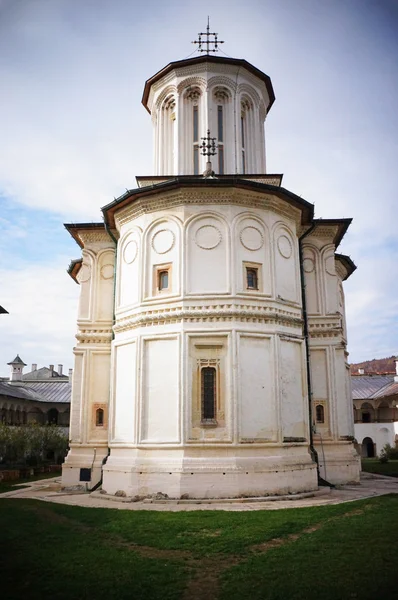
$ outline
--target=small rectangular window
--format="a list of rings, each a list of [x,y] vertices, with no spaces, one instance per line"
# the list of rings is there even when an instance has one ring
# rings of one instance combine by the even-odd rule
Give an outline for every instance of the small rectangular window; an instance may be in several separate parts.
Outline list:
[[[171,276],[171,264],[154,265],[153,280],[153,295],[163,294],[171,292],[172,283]]]
[[[243,278],[243,290],[248,292],[252,292],[257,291],[261,292],[263,284],[262,279],[262,264],[254,262],[243,262],[243,270],[242,274]]]
[[[258,290],[258,268],[246,267],[246,279],[247,289],[249,289]]]
[[[168,270],[160,270],[158,274],[158,287],[159,291],[161,291],[165,289],[168,289],[169,283],[169,274]]]

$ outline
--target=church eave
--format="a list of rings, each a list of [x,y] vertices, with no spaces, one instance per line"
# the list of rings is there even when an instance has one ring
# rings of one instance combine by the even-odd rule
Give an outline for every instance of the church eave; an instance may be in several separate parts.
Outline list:
[[[79,246],[82,248],[85,246],[79,235],[80,232],[89,230],[98,229],[104,229],[104,222],[97,223],[91,222],[93,223],[65,223],[64,226]]]
[[[333,241],[336,249],[338,248],[353,219],[351,218],[342,218],[338,219],[314,219],[315,229],[314,234],[316,234],[316,226],[336,228],[336,233],[334,234]]]
[[[158,194],[159,192],[188,187],[213,188],[228,187],[232,187],[260,192],[271,193],[301,210],[301,225],[312,223],[314,214],[314,205],[284,188],[253,181],[243,179],[238,176],[227,176],[221,179],[205,179],[200,177],[190,176],[178,176],[174,178],[154,185],[126,191],[123,195],[102,208],[105,222],[113,229],[115,226],[114,218],[115,212],[140,198]]]
[[[78,284],[77,276],[79,272],[82,265],[82,259],[74,259],[73,261],[72,259],[68,267],[67,272],[74,281]]]
[[[267,114],[275,100],[275,95],[270,77],[250,63],[243,59],[238,59],[225,57],[213,56],[205,54],[197,57],[172,62],[167,65],[145,82],[144,90],[142,100],[143,105],[149,113],[151,112],[147,105],[151,87],[157,81],[166,75],[172,70],[181,68],[206,62],[232,65],[242,67],[263,81],[267,90],[269,98],[269,103],[267,107]]]
[[[345,269],[346,273],[346,274],[343,278],[344,281],[350,277],[357,268],[357,267],[351,258],[347,255],[336,253],[335,256],[335,260],[336,260],[342,264]]]

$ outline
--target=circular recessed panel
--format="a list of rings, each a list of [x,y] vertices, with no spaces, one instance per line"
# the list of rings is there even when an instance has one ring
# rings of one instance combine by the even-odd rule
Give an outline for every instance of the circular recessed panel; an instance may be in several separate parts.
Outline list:
[[[123,258],[125,263],[129,264],[133,263],[137,256],[138,250],[138,246],[136,241],[132,240],[126,244],[125,249],[124,247]]]
[[[254,251],[259,250],[263,246],[264,240],[262,232],[257,228],[253,226],[246,226],[240,233],[240,240],[243,246],[250,251]]]
[[[152,247],[157,254],[164,254],[168,252],[173,248],[175,240],[175,236],[173,232],[169,229],[162,229],[155,233],[151,240]]]
[[[195,237],[195,242],[197,246],[203,249],[209,250],[215,248],[221,243],[222,237],[221,233],[218,228],[212,225],[205,225],[200,227],[196,232]]]
[[[102,280],[103,279],[108,280],[113,278],[114,272],[114,268],[112,264],[106,264],[102,266],[100,272]]]
[[[91,266],[88,264],[83,262],[82,266],[78,274],[77,278],[79,282],[79,283],[83,283],[89,280],[91,276]]]
[[[314,260],[311,258],[305,258],[303,261],[303,268],[306,273],[310,273],[314,271],[315,267]]]
[[[334,256],[330,256],[326,259],[325,263],[325,267],[326,271],[329,275],[334,276],[336,275],[335,266],[335,261]]]
[[[281,235],[278,239],[277,243],[278,249],[280,253],[283,257],[287,259],[291,257],[292,253],[292,245],[289,239],[286,235]]]

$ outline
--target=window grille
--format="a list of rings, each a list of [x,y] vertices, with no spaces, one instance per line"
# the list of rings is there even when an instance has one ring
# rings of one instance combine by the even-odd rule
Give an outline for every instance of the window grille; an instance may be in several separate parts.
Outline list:
[[[321,405],[317,405],[316,408],[316,419],[317,423],[324,423],[325,420],[324,415],[324,407]]]
[[[202,407],[202,421],[213,420],[216,418],[216,395],[217,391],[216,386],[216,369],[213,367],[204,367],[201,371],[201,385]]]

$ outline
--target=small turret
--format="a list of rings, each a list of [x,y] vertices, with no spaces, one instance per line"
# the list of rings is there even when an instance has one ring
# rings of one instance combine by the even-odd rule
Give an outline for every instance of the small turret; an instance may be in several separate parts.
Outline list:
[[[11,366],[11,376],[10,380],[13,381],[21,381],[22,379],[23,369],[26,365],[19,356],[18,353],[14,360],[8,363],[7,364]]]

